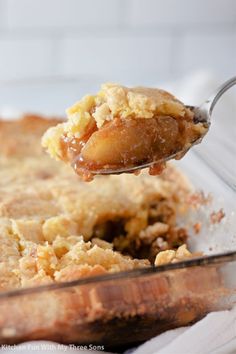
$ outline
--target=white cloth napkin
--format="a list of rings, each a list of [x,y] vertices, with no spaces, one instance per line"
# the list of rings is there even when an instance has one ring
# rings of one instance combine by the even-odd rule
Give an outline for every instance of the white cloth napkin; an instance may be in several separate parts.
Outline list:
[[[229,311],[225,311],[210,313],[203,319],[191,326],[168,331],[160,335],[153,338],[137,348],[129,350],[125,354],[213,354],[236,354],[236,307]],[[236,175],[235,171],[236,139],[236,131],[235,116],[236,108],[235,89],[221,102],[214,116],[214,127],[207,137],[207,141],[201,147],[202,152],[206,158],[210,158],[210,163],[217,164],[220,160],[223,165],[224,172],[228,172],[229,183]],[[166,84],[165,88],[169,90],[175,94],[187,104],[199,104],[205,100],[218,85],[220,82],[207,73],[197,73],[180,82]],[[66,346],[62,346],[56,343],[41,341],[35,341],[21,344],[10,348],[2,348],[1,351],[8,354],[15,352],[19,352],[23,354],[30,353],[43,353],[48,354],[55,353],[59,354],[64,353],[78,353],[82,354],[105,353],[102,351],[84,350],[80,348]]]
[[[135,350],[132,354],[205,354],[212,353],[223,354],[236,353],[236,307],[229,311],[224,311],[211,313],[197,323],[190,327],[185,327],[168,331],[148,341]]]

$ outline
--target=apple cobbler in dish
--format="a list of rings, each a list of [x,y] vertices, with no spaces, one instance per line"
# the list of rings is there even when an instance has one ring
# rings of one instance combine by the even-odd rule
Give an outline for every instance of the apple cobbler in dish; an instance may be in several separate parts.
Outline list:
[[[42,143],[52,157],[68,162],[73,166],[74,170],[86,180],[91,180],[95,174],[99,174],[105,171],[120,171],[124,169],[131,169],[148,163],[158,161],[150,169],[150,174],[157,174],[161,172],[164,166],[163,161],[179,152],[185,153],[193,143],[206,133],[206,128],[203,124],[194,122],[194,114],[171,94],[159,89],[139,87],[129,88],[115,84],[104,84],[96,95],[84,97],[67,110],[68,120],[48,130],[43,138]]]
[[[44,132],[61,121],[54,119],[48,120],[35,116],[26,116],[17,121],[0,121],[0,253],[0,290],[78,279],[87,276],[127,270],[161,264],[191,257],[185,246],[187,235],[186,229],[177,224],[178,215],[188,212],[188,204],[186,200],[192,188],[181,172],[169,164],[160,176],[150,176],[144,171],[139,175],[99,176],[90,183],[86,183],[77,175],[71,172],[70,166],[51,160],[41,147],[40,140]],[[52,129],[51,133],[46,133],[44,140],[49,142],[49,136],[54,136],[48,146],[52,154],[60,156],[63,139],[74,139],[73,134],[78,138],[80,132],[89,127],[95,128],[95,124],[88,113],[94,103],[95,98],[88,97],[70,111],[73,118]],[[183,109],[181,104],[174,100],[170,102],[167,94],[167,102],[171,103],[168,112],[172,109],[172,114],[187,116],[189,112]],[[151,114],[148,100],[144,112],[142,97],[139,106],[136,100],[132,109],[149,118]],[[94,111],[97,123],[101,127],[104,123],[102,111],[108,106],[104,103]],[[105,86],[103,93],[112,89],[120,89],[115,86]],[[117,102],[111,100],[110,104],[118,112]],[[168,105],[163,105],[159,112],[164,115]],[[82,110],[82,103],[84,111],[82,116],[76,112]],[[100,96],[101,102],[107,96]],[[119,124],[114,122],[111,116],[111,124]],[[133,94],[135,99],[137,91],[134,90]],[[59,136],[56,140],[54,134]],[[64,136],[66,130],[68,135]]]

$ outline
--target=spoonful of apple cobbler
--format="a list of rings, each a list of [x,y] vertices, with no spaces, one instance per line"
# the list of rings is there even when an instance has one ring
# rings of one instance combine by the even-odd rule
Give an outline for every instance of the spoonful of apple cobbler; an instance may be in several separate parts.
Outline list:
[[[194,145],[200,143],[210,126],[210,119],[214,106],[223,93],[236,83],[236,76],[225,83],[204,103],[200,107],[186,106],[169,93],[159,89],[141,87],[129,88],[115,84],[103,84],[100,91],[95,95],[87,95],[67,110],[68,120],[49,129],[42,138],[42,144],[53,158],[70,163],[76,173],[82,176],[84,180],[92,180],[94,175],[105,174],[115,174],[136,172],[148,166],[150,174],[160,174],[167,160],[180,158]]]

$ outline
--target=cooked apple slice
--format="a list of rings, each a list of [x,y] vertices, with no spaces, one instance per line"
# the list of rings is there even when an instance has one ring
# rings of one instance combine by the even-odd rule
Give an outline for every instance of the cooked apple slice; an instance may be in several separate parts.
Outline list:
[[[177,149],[178,143],[178,124],[175,119],[166,116],[164,120],[162,117],[149,119],[129,119],[123,120],[117,119],[110,122],[105,125],[100,129],[93,133],[82,149],[80,155],[82,160],[94,166],[96,172],[96,167],[102,169],[120,167],[131,167],[151,161],[155,155],[158,159],[164,155],[169,154]]]

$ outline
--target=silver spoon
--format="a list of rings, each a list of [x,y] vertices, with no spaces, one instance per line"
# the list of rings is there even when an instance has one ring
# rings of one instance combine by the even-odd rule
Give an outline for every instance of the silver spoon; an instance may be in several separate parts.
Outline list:
[[[221,85],[205,102],[198,107],[194,106],[185,106],[188,108],[194,113],[194,121],[196,124],[201,122],[205,125],[207,129],[205,135],[210,127],[211,121],[211,116],[214,108],[216,104],[222,95],[230,88],[236,84],[236,77],[233,77]],[[91,173],[103,175],[115,174],[128,173],[143,169],[151,166],[155,164],[160,164],[172,159],[178,159],[182,157],[191,147],[197,144],[201,143],[203,136],[200,137],[200,138],[194,141],[188,149],[178,151],[171,155],[163,159],[156,161],[152,161],[138,166],[116,169],[103,169],[94,171],[90,171]]]

